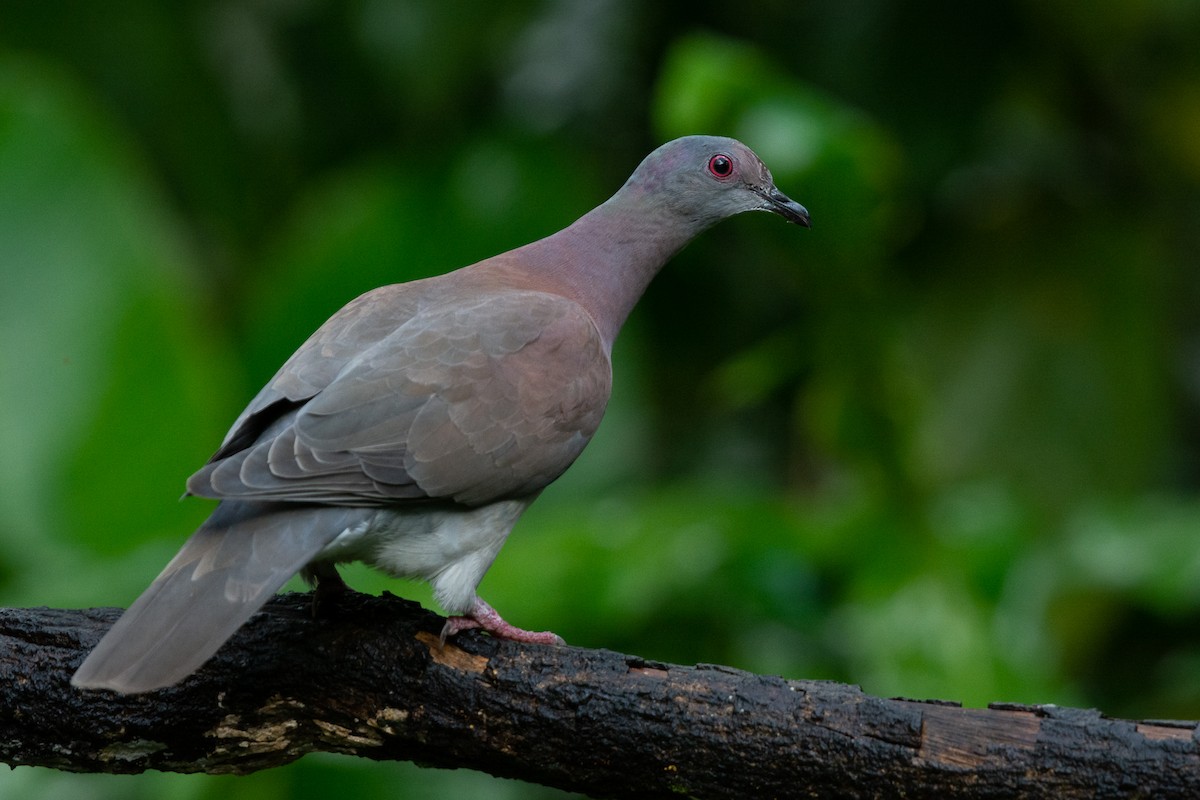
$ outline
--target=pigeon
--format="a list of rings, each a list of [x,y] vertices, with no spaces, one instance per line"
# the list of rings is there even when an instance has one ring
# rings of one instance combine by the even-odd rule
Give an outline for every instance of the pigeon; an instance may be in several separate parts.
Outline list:
[[[599,425],[612,389],[611,350],[622,325],[656,272],[694,237],[720,221],[745,211],[765,210],[810,228],[808,210],[778,190],[766,165],[742,142],[719,136],[686,136],[661,145],[646,157],[616,194],[558,233],[452,272],[368,291],[340,309],[301,345],[237,418],[218,450],[186,483],[187,494],[220,501],[212,514],[92,650],[72,677],[73,686],[136,694],[176,684],[200,667],[297,572],[316,587],[316,599],[345,589],[335,565],[359,560],[396,577],[428,581],[440,606],[450,613],[441,640],[476,627],[500,638],[544,646],[563,643],[554,633],[525,631],[508,623],[475,592],[523,511],[578,458]]]

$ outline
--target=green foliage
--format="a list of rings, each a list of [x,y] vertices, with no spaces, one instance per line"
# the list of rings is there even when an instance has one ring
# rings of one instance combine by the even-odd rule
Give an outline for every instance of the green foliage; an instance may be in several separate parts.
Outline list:
[[[1200,6],[1183,2],[936,4],[912,0],[888,3],[675,4],[565,3],[473,9],[470,25],[444,2],[159,5],[133,0],[118,11],[16,2],[0,11],[0,536],[0,596],[7,605],[126,604],[143,588],[210,506],[175,499],[247,399],[317,324],[362,290],[452,269],[558,229],[616,189],[642,155],[661,140],[692,132],[734,134],[761,153],[781,187],[813,212],[812,232],[760,215],[730,221],[694,243],[656,280],[616,346],[616,393],[596,442],[522,520],[482,590],[516,624],[559,631],[570,642],[680,662],[720,662],[751,670],[855,682],[872,694],[1088,705],[1135,717],[1200,717],[1200,539],[1196,253],[1200,252]],[[0,774],[0,796],[225,798],[563,796],[479,775],[324,757],[248,778],[76,776],[25,769]],[[352,585],[429,599],[427,590],[351,568]]]

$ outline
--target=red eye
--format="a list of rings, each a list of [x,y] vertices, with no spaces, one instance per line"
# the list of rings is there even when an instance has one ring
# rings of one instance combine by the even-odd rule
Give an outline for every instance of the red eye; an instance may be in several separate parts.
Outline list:
[[[714,176],[721,179],[729,177],[733,172],[733,164],[732,160],[729,156],[722,154],[718,154],[711,157],[708,163],[708,170]]]

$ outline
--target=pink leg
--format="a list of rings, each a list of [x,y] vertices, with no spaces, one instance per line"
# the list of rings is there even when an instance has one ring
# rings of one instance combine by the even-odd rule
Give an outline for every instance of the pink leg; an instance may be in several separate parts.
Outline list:
[[[466,615],[448,617],[440,636],[443,645],[447,638],[467,629],[479,628],[498,638],[528,643],[538,644],[561,645],[566,644],[562,638],[551,632],[531,632],[515,627],[507,622],[488,604],[477,597],[471,609]]]

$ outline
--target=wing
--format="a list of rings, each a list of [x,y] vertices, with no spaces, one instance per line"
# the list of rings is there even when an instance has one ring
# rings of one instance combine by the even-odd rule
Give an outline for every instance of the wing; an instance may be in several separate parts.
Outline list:
[[[348,505],[372,505],[444,497],[470,506],[538,491],[562,473],[580,453],[598,426],[612,388],[608,353],[590,317],[580,306],[560,296],[531,291],[510,290],[483,293],[473,302],[457,301],[420,306],[390,333],[352,357],[330,381],[305,401],[284,388],[262,408],[282,412],[262,428],[253,443],[235,452],[225,452],[239,437],[233,433],[217,457],[188,481],[189,492],[206,497],[317,502]],[[243,415],[242,426],[250,425],[259,411]],[[290,374],[304,375],[303,363],[294,365]]]
[[[394,331],[417,312],[422,298],[421,290],[433,282],[426,280],[381,287],[361,295],[340,309],[306,340],[251,401],[235,421],[210,462],[222,459],[251,445],[276,421],[302,405],[331,384],[344,367],[365,349],[375,344]]]

